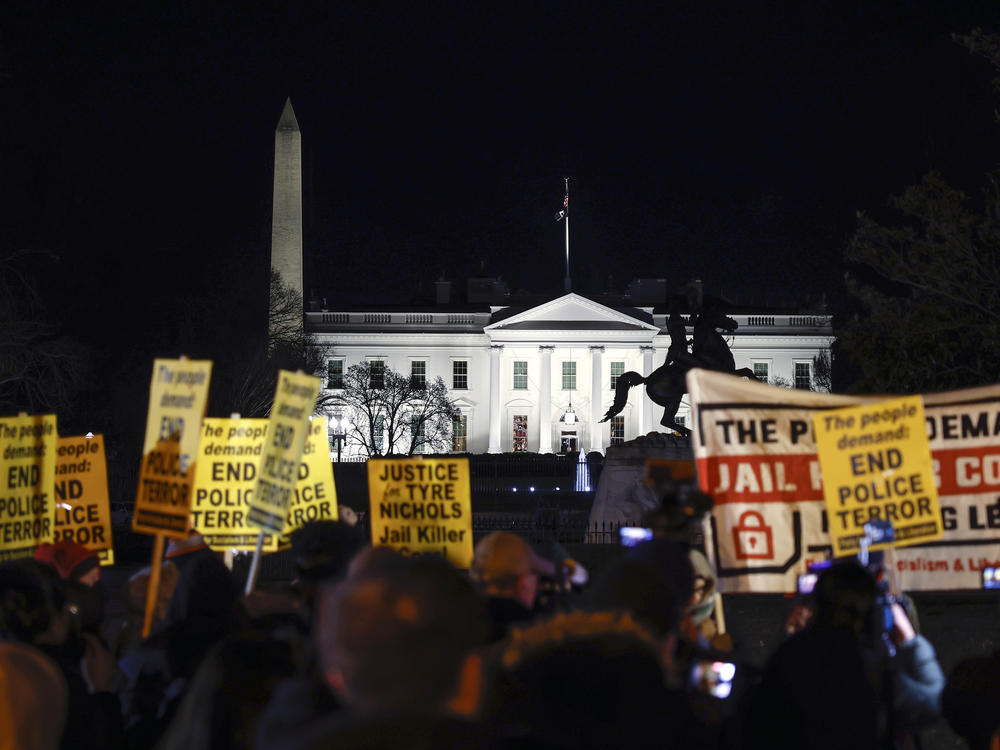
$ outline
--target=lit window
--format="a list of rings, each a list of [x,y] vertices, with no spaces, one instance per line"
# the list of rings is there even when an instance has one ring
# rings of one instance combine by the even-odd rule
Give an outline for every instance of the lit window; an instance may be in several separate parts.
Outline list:
[[[468,389],[468,361],[464,360],[458,360],[453,362],[453,389],[460,390]]]
[[[755,378],[761,382],[767,383],[769,379],[769,364],[766,362],[753,362],[753,370]]]
[[[412,388],[424,389],[426,386],[426,361],[420,360],[415,360],[411,362],[411,373],[410,380]]]
[[[344,360],[340,359],[333,359],[328,361],[328,377],[327,388],[334,389],[342,389],[344,386],[343,380],[344,376]]]
[[[616,416],[612,418],[610,426],[610,441],[612,445],[621,445],[624,441],[624,435],[625,429],[624,420],[624,416]]]
[[[454,418],[452,425],[453,426],[452,447],[453,452],[467,452],[468,449],[467,444],[467,416],[462,415]]]
[[[797,389],[810,390],[812,385],[811,368],[811,363],[807,362],[794,362],[794,387]]]
[[[612,391],[616,390],[618,379],[624,372],[625,362],[613,362],[610,363],[610,372],[611,376],[610,381],[610,388]]]
[[[576,364],[574,361],[562,362],[562,390],[575,390],[576,386]]]
[[[526,415],[515,415],[513,418],[513,452],[525,452],[527,449],[527,440],[528,420]]]
[[[384,388],[385,362],[381,360],[370,360],[370,374],[369,387],[373,389],[380,389]]]
[[[513,388],[519,390],[528,389],[528,361],[513,361]]]

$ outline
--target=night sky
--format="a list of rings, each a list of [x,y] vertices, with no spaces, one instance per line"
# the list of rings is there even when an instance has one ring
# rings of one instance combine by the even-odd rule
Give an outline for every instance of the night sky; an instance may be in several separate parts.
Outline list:
[[[562,200],[564,176],[571,178],[572,274],[576,291],[620,290],[635,276],[666,277],[680,284],[698,274],[712,291],[743,303],[798,304],[839,295],[842,251],[858,211],[882,212],[888,197],[933,168],[970,189],[1000,154],[990,88],[991,68],[949,38],[950,32],[997,28],[1000,11],[993,2],[803,1],[751,3],[726,0],[718,3],[430,3],[426,8],[374,3],[239,3],[239,11],[205,3],[12,3],[3,12],[0,77],[4,90],[2,175],[4,251],[31,249],[55,255],[37,265],[43,286],[76,329],[163,338],[163,348],[184,345],[168,320],[178,299],[241,298],[257,291],[269,254],[273,132],[286,97],[292,99],[304,138],[306,285],[332,305],[405,300],[442,275],[459,280],[481,269],[518,289],[560,292],[563,278],[563,227],[553,220]]]

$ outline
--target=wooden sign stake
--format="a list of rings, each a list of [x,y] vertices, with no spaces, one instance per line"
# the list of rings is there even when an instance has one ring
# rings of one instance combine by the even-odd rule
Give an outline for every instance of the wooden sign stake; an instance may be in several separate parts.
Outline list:
[[[154,612],[156,607],[158,596],[158,589],[160,581],[164,546],[164,534],[154,534],[154,545],[149,578],[147,584],[147,591],[144,621],[142,633],[144,639],[150,634]]]

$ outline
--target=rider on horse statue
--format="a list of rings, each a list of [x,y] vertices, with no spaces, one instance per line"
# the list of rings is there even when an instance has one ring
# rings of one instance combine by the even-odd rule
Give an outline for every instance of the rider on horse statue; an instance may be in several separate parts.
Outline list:
[[[696,314],[691,316],[694,321],[693,346],[689,352],[685,321],[676,300],[672,303],[667,325],[671,341],[664,363],[646,378],[633,371],[623,373],[618,379],[614,402],[600,422],[605,422],[621,412],[627,402],[629,388],[645,383],[647,394],[653,402],[665,407],[661,424],[685,435],[690,435],[690,430],[675,421],[676,414],[686,390],[686,374],[689,369],[697,367],[753,378],[755,373],[747,367],[736,370],[733,356],[725,339],[719,329],[731,334],[738,327],[736,321],[720,312],[711,304],[703,304],[700,292],[695,299],[689,299]]]

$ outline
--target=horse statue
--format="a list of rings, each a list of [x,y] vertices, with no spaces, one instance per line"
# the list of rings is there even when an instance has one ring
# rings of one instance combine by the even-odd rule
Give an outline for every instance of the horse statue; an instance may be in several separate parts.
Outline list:
[[[733,333],[739,327],[735,320],[712,308],[707,308],[698,314],[693,329],[693,344],[689,352],[684,321],[676,309],[672,310],[667,326],[672,341],[663,364],[646,377],[629,370],[618,377],[614,402],[600,422],[606,422],[623,410],[627,402],[629,390],[636,385],[645,384],[647,397],[665,409],[660,424],[684,435],[690,435],[690,430],[675,421],[676,413],[686,392],[686,375],[689,368],[698,367],[728,373],[743,377],[755,377],[751,368],[735,369],[735,361],[720,329],[726,333]]]

